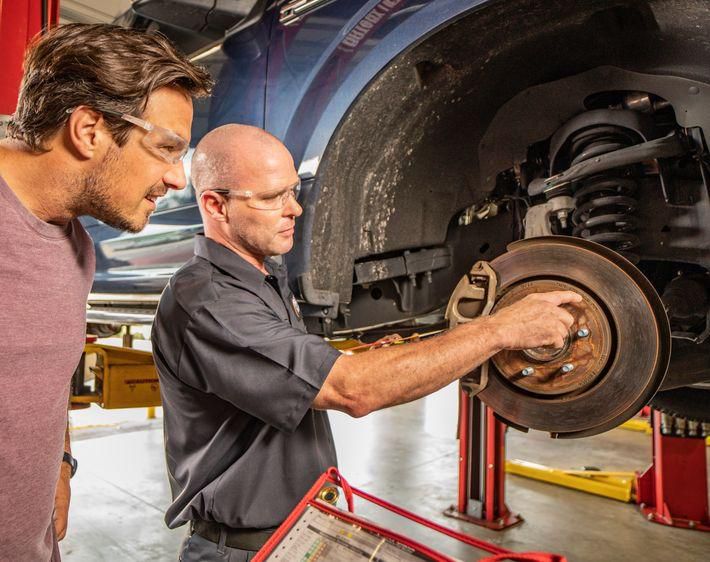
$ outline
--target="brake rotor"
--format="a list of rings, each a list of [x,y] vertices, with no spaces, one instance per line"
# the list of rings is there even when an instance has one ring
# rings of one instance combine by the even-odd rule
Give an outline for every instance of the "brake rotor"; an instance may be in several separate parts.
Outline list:
[[[528,239],[511,244],[507,252],[489,263],[499,279],[494,312],[533,293],[555,290],[572,290],[582,295],[582,302],[563,306],[576,318],[562,349],[541,348],[522,350],[504,350],[491,359],[487,384],[478,397],[511,425],[545,431],[559,437],[579,437],[597,434],[617,426],[636,414],[651,398],[661,384],[669,364],[671,344],[669,323],[660,299],[651,284],[640,271],[623,257],[601,245],[576,238],[555,236]]]

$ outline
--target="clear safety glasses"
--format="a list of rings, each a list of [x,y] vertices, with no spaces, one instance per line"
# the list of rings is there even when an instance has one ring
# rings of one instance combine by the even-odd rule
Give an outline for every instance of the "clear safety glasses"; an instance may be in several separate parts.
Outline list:
[[[174,165],[181,161],[184,157],[189,149],[189,142],[183,138],[172,130],[155,125],[150,122],[131,115],[118,113],[109,111],[102,112],[119,117],[128,122],[147,131],[141,141],[145,148],[156,156],[168,163]]]
[[[237,190],[222,188],[214,188],[203,191],[202,196],[207,190],[225,196],[235,196],[244,199],[249,207],[261,210],[280,210],[284,208],[291,197],[297,200],[301,187],[301,180],[292,185],[282,189],[260,192],[256,192],[252,190]]]
[[[189,145],[188,141],[173,131],[169,129],[155,125],[150,122],[128,114],[106,110],[98,110],[102,113],[120,118],[144,130],[146,133],[141,140],[142,145],[151,153],[169,164],[174,165],[180,162],[184,157],[188,151]],[[66,110],[67,113],[72,113],[74,108]]]

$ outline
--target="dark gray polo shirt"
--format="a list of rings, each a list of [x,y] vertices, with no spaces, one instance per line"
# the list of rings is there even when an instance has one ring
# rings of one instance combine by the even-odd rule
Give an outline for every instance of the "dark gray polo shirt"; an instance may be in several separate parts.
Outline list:
[[[327,413],[310,408],[339,353],[318,336],[308,334],[288,285],[285,268],[267,259],[268,277],[229,249],[203,236],[196,237],[195,256],[174,275],[162,295],[152,331],[153,351],[161,385],[167,464],[173,500],[166,514],[166,522],[171,529],[194,519],[212,520],[237,528],[270,528],[282,522],[322,472],[337,461]]]

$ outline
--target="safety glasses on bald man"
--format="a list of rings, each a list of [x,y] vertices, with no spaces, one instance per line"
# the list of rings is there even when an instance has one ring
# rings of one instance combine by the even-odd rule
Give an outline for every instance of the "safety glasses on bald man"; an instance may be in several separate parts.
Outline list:
[[[245,190],[236,190],[224,188],[211,188],[202,191],[201,196],[210,191],[227,197],[234,196],[244,199],[249,207],[260,210],[280,210],[284,208],[291,197],[297,200],[301,187],[300,178],[295,184],[279,189],[265,191]]]

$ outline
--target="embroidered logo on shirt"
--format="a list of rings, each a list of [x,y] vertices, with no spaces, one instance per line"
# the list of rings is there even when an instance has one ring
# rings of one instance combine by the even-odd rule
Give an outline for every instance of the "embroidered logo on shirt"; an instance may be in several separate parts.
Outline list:
[[[300,308],[296,299],[294,295],[292,293],[291,298],[291,303],[293,310],[296,315],[298,319],[302,319],[302,314]]]

